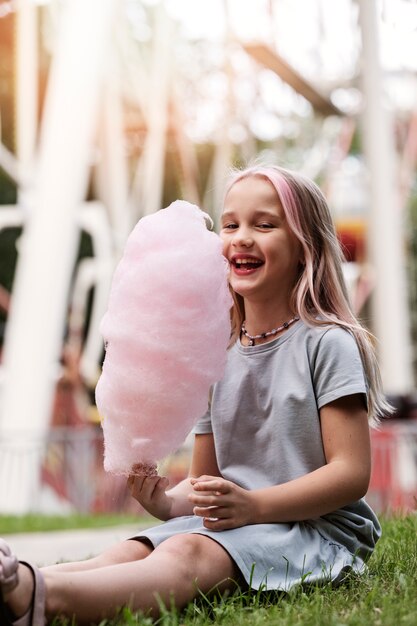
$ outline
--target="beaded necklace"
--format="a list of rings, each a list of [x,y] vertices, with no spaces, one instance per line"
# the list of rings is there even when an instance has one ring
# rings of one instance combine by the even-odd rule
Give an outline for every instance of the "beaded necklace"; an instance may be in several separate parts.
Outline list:
[[[249,340],[249,346],[255,346],[255,339],[265,339],[266,337],[273,336],[282,331],[287,329],[291,325],[300,319],[296,316],[289,320],[285,322],[280,326],[270,331],[259,334],[253,336],[248,333],[245,327],[245,320],[241,327],[241,333],[245,335]]]

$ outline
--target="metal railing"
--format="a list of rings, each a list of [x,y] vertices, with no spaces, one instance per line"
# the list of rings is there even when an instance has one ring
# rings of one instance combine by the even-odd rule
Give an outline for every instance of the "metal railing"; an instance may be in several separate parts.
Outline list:
[[[86,425],[78,427],[56,427],[51,429],[45,439],[27,435],[23,441],[12,437],[0,441],[0,468],[3,485],[13,484],[17,490],[22,469],[33,466],[33,510],[45,512],[62,512],[75,511],[84,513],[119,512],[137,512],[139,504],[131,498],[126,485],[126,477],[105,473],[103,466],[103,433],[99,425]],[[417,506],[417,420],[390,420],[371,435],[373,466],[371,481],[366,499],[376,511],[416,510]],[[171,486],[187,475],[190,448],[186,446],[164,463],[163,472],[169,477]]]

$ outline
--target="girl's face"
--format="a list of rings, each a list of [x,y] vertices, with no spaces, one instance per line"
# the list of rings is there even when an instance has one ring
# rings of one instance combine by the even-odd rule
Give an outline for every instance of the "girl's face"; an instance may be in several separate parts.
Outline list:
[[[230,283],[235,292],[247,299],[266,300],[285,297],[288,302],[293,287],[298,277],[301,254],[301,245],[290,229],[276,191],[272,184],[266,179],[256,176],[250,176],[236,182],[227,193],[221,225],[221,237],[223,241],[223,251],[230,264]]]

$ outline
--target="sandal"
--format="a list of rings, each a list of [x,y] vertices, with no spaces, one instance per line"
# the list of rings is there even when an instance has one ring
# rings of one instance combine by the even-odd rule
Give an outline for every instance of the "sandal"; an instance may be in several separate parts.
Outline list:
[[[45,626],[46,622],[45,615],[45,586],[42,574],[37,568],[24,561],[19,562],[29,568],[32,574],[34,582],[34,587],[31,604],[28,611],[24,615],[17,619],[13,615],[3,598],[4,593],[8,593],[14,589],[18,583],[18,569],[19,563],[4,540],[0,539],[0,620],[1,626]]]

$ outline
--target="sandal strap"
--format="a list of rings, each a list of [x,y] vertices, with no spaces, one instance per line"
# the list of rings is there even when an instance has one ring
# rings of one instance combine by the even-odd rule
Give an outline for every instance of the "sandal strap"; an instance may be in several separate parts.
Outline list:
[[[11,613],[3,599],[5,593],[12,591],[18,585],[18,567],[19,563],[4,540],[0,538],[0,614],[2,626],[45,626],[46,622],[45,615],[45,584],[43,576],[38,568],[25,561],[19,562],[30,569],[33,577],[34,586],[32,600],[29,610],[21,617],[14,621]]]
[[[30,569],[32,573],[34,581],[34,589],[32,603],[29,611],[12,625],[15,626],[45,626],[46,622],[45,613],[45,600],[46,596],[45,589],[45,584],[43,576],[39,569],[36,566],[24,561],[19,562]]]

